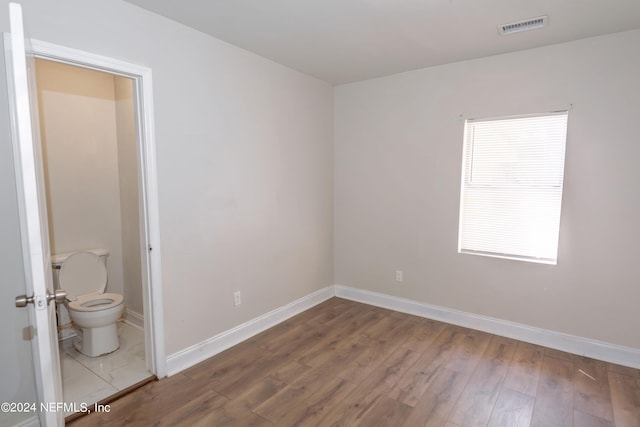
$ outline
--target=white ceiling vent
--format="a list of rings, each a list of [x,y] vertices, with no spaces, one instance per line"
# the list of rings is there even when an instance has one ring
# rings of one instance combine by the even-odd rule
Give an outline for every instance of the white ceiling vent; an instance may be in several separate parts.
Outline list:
[[[545,26],[549,17],[545,15],[546,16],[542,16],[521,21],[517,22],[500,25],[498,26],[499,34],[504,35],[519,32],[541,28]]]

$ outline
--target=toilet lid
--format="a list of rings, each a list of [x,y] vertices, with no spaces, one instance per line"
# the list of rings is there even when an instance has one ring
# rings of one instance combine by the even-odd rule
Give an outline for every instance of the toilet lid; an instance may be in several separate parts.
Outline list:
[[[90,252],[81,251],[70,255],[62,265],[59,274],[59,280],[60,288],[66,291],[68,300],[75,300],[80,296],[92,293],[103,293],[105,289],[107,281],[107,272],[103,260],[98,256]]]

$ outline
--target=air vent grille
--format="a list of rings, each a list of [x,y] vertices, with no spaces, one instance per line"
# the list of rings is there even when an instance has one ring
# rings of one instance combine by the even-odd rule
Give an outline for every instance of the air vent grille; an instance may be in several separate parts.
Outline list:
[[[531,30],[544,27],[547,24],[548,16],[544,15],[546,16],[542,16],[521,21],[517,22],[500,25],[498,27],[499,33],[502,35]]]

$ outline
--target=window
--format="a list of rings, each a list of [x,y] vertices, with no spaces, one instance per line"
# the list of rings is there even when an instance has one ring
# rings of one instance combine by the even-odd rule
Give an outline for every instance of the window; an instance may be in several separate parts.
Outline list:
[[[558,241],[568,114],[564,112],[493,119],[467,120],[465,124],[458,250],[462,253],[469,253],[552,264],[556,264]]]

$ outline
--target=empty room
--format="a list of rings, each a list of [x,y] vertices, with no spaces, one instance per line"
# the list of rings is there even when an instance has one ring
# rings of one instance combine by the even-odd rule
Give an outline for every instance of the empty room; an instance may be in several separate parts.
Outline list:
[[[640,426],[640,116],[640,3],[636,0],[412,0],[402,1],[184,0],[37,0],[0,3],[0,24],[4,39],[0,83],[0,194],[3,344],[0,348],[0,426],[285,426]]]

